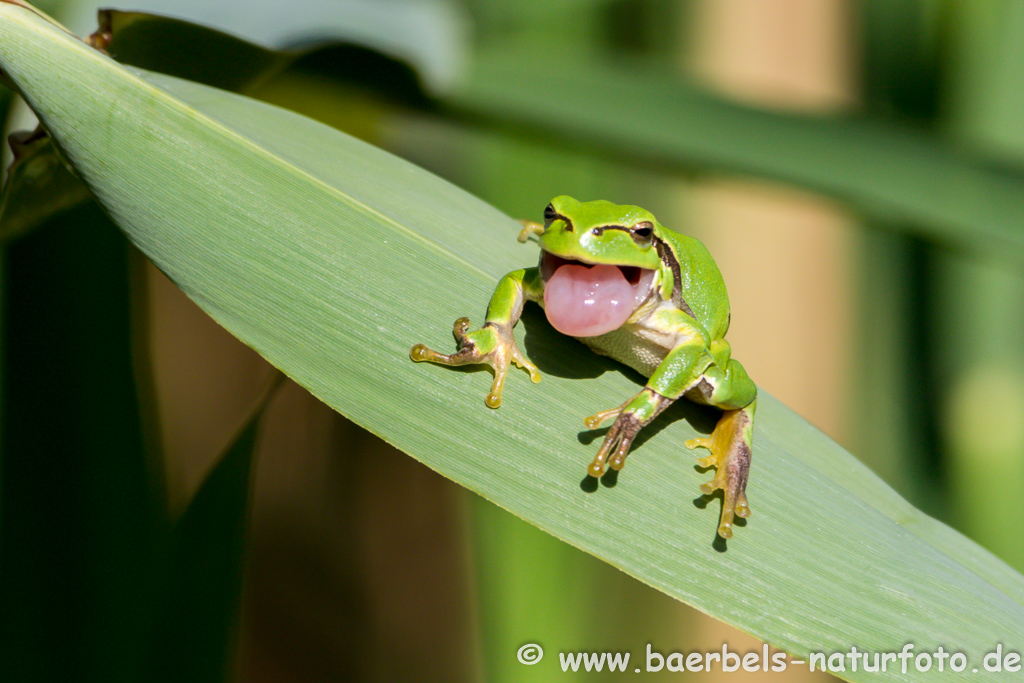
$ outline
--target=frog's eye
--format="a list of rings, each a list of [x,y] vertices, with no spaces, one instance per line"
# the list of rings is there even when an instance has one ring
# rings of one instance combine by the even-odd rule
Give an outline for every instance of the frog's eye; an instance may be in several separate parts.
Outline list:
[[[591,229],[591,234],[597,237],[599,237],[603,235],[604,229],[603,227],[595,227]]]
[[[557,214],[553,206],[550,204],[544,209],[544,213],[545,227],[552,222],[557,218]]]
[[[644,247],[649,246],[653,241],[653,224],[648,221],[644,221],[635,225],[631,231],[631,234],[635,242],[639,245]]]

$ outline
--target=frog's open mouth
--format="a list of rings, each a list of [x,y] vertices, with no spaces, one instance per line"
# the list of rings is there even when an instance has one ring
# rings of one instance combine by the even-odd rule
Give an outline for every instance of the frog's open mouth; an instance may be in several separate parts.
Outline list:
[[[655,271],[633,266],[621,266],[598,264],[564,258],[542,251],[539,267],[544,285],[544,306],[549,322],[559,331],[570,336],[583,337],[597,336],[619,328],[650,295]]]

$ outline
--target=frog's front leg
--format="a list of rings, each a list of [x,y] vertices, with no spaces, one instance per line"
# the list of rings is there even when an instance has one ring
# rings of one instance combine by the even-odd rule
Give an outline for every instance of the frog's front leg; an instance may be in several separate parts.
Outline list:
[[[458,348],[455,354],[443,354],[433,350],[422,344],[414,345],[410,352],[411,359],[418,362],[426,361],[452,366],[483,363],[491,365],[494,371],[494,378],[491,389],[485,401],[490,408],[500,407],[504,383],[510,363],[526,369],[534,383],[539,382],[541,378],[539,371],[519,350],[514,340],[512,329],[519,320],[526,299],[537,300],[543,297],[543,287],[537,267],[509,272],[499,282],[488,306],[485,324],[479,329],[469,332],[469,319],[464,317],[455,321],[453,332]]]
[[[608,419],[615,418],[615,421],[606,435],[601,447],[587,469],[588,475],[596,478],[602,476],[608,466],[617,471],[623,468],[632,443],[642,428],[648,424],[674,401],[648,387],[617,408],[600,412],[585,419],[584,424],[591,429],[595,429]]]
[[[588,468],[588,474],[597,477],[604,473],[606,464],[616,470],[623,467],[630,445],[640,430],[679,397],[692,392],[698,401],[726,409],[710,438],[689,440],[686,445],[691,448],[701,446],[711,449],[712,455],[698,462],[703,467],[717,466],[716,478],[701,487],[702,492],[709,494],[719,488],[723,489],[724,501],[718,532],[724,538],[731,537],[734,516],[747,517],[749,513],[745,492],[750,462],[750,452],[756,389],[739,363],[728,359],[727,354],[717,360],[727,365],[724,373],[716,364],[716,360],[702,343],[695,341],[682,344],[671,351],[651,376],[644,390],[618,408],[593,415],[584,422],[588,427],[595,428],[606,419],[616,418],[597,455]]]
[[[588,468],[588,474],[597,478],[604,473],[606,465],[618,470],[624,466],[630,445],[640,430],[697,382],[703,372],[713,361],[705,346],[701,334],[685,335],[688,341],[674,348],[651,375],[644,390],[617,408],[592,415],[584,420],[585,426],[594,429],[608,419],[616,418],[598,453]]]

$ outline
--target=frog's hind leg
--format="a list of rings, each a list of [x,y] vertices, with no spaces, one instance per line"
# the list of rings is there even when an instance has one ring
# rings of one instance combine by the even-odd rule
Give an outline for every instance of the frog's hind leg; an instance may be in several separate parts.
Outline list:
[[[685,444],[690,449],[701,447],[711,451],[711,455],[697,460],[700,467],[716,467],[714,479],[700,486],[702,493],[709,495],[721,488],[724,498],[718,534],[727,539],[731,537],[734,517],[747,518],[751,513],[745,494],[751,459],[751,450],[753,419],[757,400],[745,408],[725,411],[709,437],[688,440]]]
[[[701,491],[708,495],[721,488],[724,498],[718,534],[727,539],[731,537],[734,517],[748,518],[750,511],[745,494],[750,465],[754,416],[756,408],[756,388],[739,362],[729,360],[724,373],[717,365],[706,370],[692,397],[699,402],[722,408],[723,414],[709,437],[688,440],[685,445],[689,448],[706,448],[712,453],[697,462],[702,467],[716,467],[716,475],[711,481],[701,486]]]

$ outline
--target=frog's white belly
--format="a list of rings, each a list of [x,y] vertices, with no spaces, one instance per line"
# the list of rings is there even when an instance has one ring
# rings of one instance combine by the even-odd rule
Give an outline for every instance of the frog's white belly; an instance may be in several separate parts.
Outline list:
[[[633,368],[648,378],[665,358],[669,351],[683,341],[680,334],[676,332],[668,332],[653,328],[641,322],[629,323],[611,332],[598,336],[577,338],[595,352],[612,358]]]

